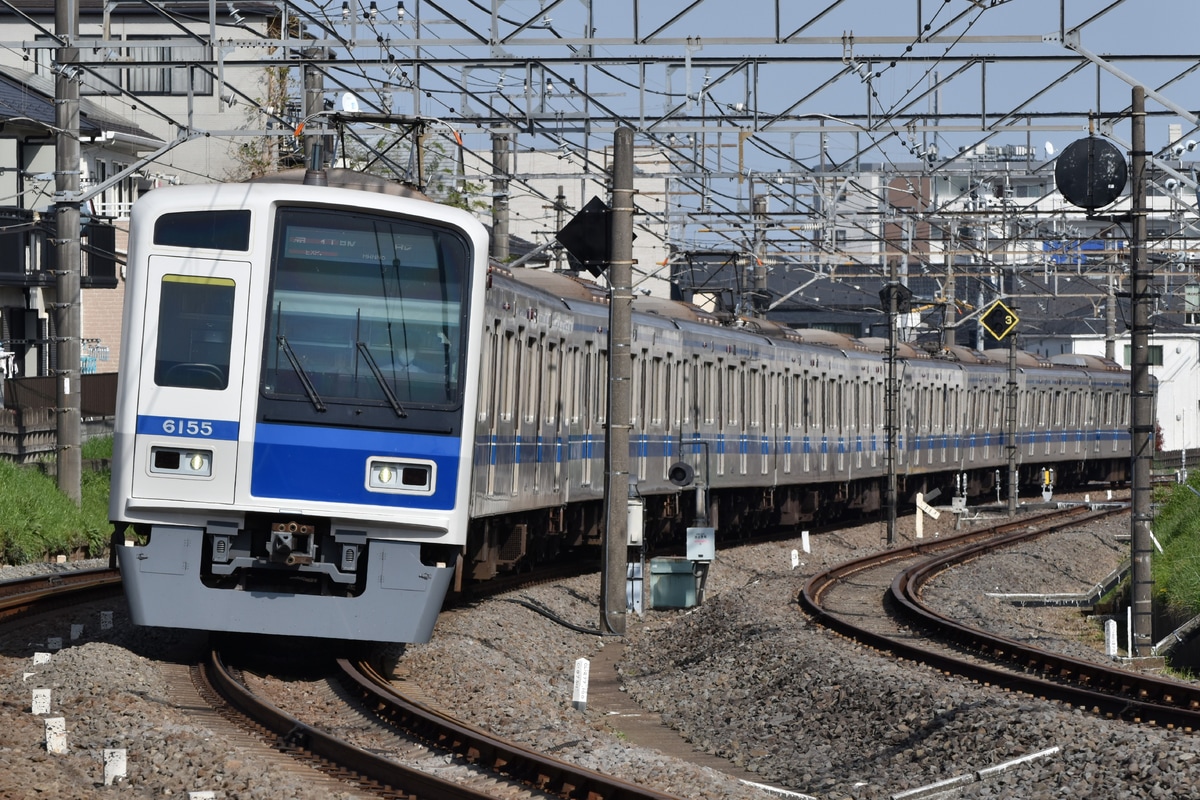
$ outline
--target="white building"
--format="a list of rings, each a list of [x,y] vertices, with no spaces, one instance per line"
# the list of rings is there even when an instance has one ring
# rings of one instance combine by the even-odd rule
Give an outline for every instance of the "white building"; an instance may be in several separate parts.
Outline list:
[[[267,97],[279,92],[266,81],[271,72],[264,68],[221,64],[229,49],[209,47],[209,4],[201,0],[168,0],[154,4],[131,0],[79,0],[79,59],[85,65],[80,74],[80,96],[169,147],[140,171],[143,188],[162,183],[210,182],[240,173],[246,158],[238,146],[248,140],[237,132],[264,127],[262,107],[268,105]],[[24,48],[0,48],[0,67],[24,70],[53,83],[55,51],[49,32],[55,30],[55,0],[22,0],[19,14],[0,4],[0,41],[28,43]],[[221,2],[217,6],[216,32],[220,39],[250,42],[266,34],[278,13],[276,5],[239,1],[235,17],[233,4]],[[91,165],[87,179],[100,182],[128,166],[129,162],[101,159]],[[266,48],[257,49],[238,44],[237,59],[272,58]],[[125,216],[132,198],[124,196],[102,210],[113,216]]]

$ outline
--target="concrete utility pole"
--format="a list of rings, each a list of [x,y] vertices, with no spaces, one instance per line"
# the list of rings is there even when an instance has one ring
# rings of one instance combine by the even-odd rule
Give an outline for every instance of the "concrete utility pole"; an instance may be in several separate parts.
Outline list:
[[[1134,86],[1132,93],[1131,177],[1131,204],[1133,232],[1131,246],[1132,331],[1131,335],[1132,407],[1131,431],[1132,447],[1131,557],[1133,641],[1128,644],[1132,656],[1149,656],[1154,642],[1152,607],[1153,582],[1151,572],[1152,541],[1151,468],[1154,449],[1154,410],[1149,368],[1149,336],[1152,328],[1150,317],[1152,272],[1147,268],[1145,253],[1147,229],[1146,187],[1145,96],[1144,86]]]
[[[899,306],[897,265],[894,260],[890,266],[890,280],[886,290],[887,296],[886,306],[888,327],[887,368],[885,390],[885,447],[886,481],[885,503],[886,507],[886,545],[893,546],[896,542],[896,532],[898,491],[897,464],[899,403],[900,391],[897,376],[898,344],[898,322]]]
[[[765,316],[764,310],[768,303],[767,288],[768,290],[767,271],[765,264],[767,227],[769,223],[768,210],[768,196],[764,194],[757,194],[753,199],[753,217],[755,234],[754,251],[752,307],[756,316]]]
[[[79,127],[80,121],[78,50],[78,0],[56,0],[55,25],[60,44],[55,51],[55,98],[56,151],[55,190],[56,299],[54,307],[56,367],[57,445],[57,484],[59,489],[77,504],[81,502],[81,328],[80,157]]]
[[[602,570],[601,631],[623,636],[626,628],[626,602],[625,591],[628,535],[629,451],[631,408],[631,337],[632,285],[633,185],[633,129],[626,127],[616,129],[614,144],[610,265],[607,273],[610,286],[610,318],[608,352],[609,376],[609,396],[606,439],[606,475],[605,479],[606,521]]]
[[[325,121],[314,116],[324,110],[324,73],[310,63],[305,62],[303,68],[305,100],[304,116],[313,130],[306,134],[303,141],[304,165],[310,169],[319,169],[335,154],[323,152],[325,128]],[[326,48],[305,48],[304,56],[309,59],[323,59],[327,58]],[[321,163],[314,162],[314,149],[318,158]]]
[[[509,176],[508,157],[510,140],[508,134],[494,133],[492,137],[492,150],[493,172],[492,187],[493,191],[492,210],[493,231],[491,255],[497,262],[505,263],[509,256]]]
[[[1017,432],[1018,388],[1016,363],[1017,359],[1017,349],[1016,334],[1010,331],[1006,392],[1005,421],[1005,431],[1007,463],[1007,513],[1010,518],[1015,517],[1018,505],[1018,478],[1017,457],[1018,451]]]

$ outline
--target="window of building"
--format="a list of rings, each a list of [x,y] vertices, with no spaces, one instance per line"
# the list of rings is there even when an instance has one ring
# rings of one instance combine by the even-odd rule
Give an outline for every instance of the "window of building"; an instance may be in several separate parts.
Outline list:
[[[1163,366],[1163,349],[1161,345],[1151,345],[1147,347],[1147,364],[1150,366]],[[1132,363],[1132,345],[1125,345],[1124,350],[1124,365],[1129,367]]]

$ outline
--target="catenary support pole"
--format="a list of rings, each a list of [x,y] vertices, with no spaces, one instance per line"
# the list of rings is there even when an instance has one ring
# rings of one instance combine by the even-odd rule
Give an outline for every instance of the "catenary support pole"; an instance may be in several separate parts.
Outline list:
[[[492,133],[492,188],[493,192],[492,207],[493,232],[491,254],[492,258],[501,263],[505,263],[510,256],[509,227],[509,169],[508,160],[510,139],[508,135],[503,133]]]
[[[886,508],[886,545],[893,546],[896,542],[898,488],[897,467],[899,403],[900,395],[897,374],[898,344],[898,286],[897,267],[894,261],[891,266],[890,279],[888,286],[887,309],[888,338],[885,395],[885,452],[886,474],[885,504]]]
[[[81,329],[80,156],[79,128],[80,122],[79,54],[77,46],[79,18],[78,0],[58,0],[55,5],[55,25],[60,44],[56,49],[55,118],[56,131],[55,210],[55,280],[54,324],[57,425],[57,484],[59,489],[77,504],[81,503],[81,385],[80,368]]]
[[[1151,491],[1151,467],[1154,449],[1154,405],[1149,370],[1150,303],[1151,275],[1145,256],[1147,227],[1146,190],[1146,167],[1145,88],[1136,85],[1132,90],[1131,189],[1132,227],[1131,258],[1132,329],[1131,334],[1132,406],[1131,432],[1132,444],[1131,560],[1133,636],[1129,651],[1136,656],[1149,656],[1154,643],[1153,636],[1151,556],[1153,548],[1150,525],[1152,520]]]
[[[1018,448],[1017,433],[1018,387],[1016,363],[1017,359],[1016,333],[1010,331],[1007,376],[1005,418],[1005,431],[1007,467],[1007,514],[1010,518],[1015,517],[1018,506],[1018,475],[1017,460]]]
[[[606,519],[601,610],[601,628],[603,632],[620,635],[625,634],[626,612],[625,583],[626,579],[629,478],[629,450],[631,407],[631,350],[633,193],[633,130],[622,126],[615,133],[613,159],[611,255],[608,277],[610,286],[609,365],[609,407],[606,438]]]

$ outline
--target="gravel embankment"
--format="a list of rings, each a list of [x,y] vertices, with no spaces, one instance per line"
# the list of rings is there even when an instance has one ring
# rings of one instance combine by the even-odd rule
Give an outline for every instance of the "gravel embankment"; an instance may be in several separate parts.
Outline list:
[[[884,529],[877,524],[813,538],[813,552],[791,569],[792,542],[721,551],[712,569],[705,604],[691,610],[660,610],[629,618],[623,673],[628,692],[704,748],[745,766],[767,782],[820,798],[878,798],[1058,746],[1056,753],[961,789],[958,797],[1075,798],[1094,800],[1189,796],[1200,781],[1200,739],[1191,734],[1109,722],[1053,704],[997,691],[882,656],[809,623],[794,601],[805,579],[818,570],[879,547]],[[328,798],[330,793],[277,774],[185,712],[171,707],[159,659],[175,655],[191,641],[188,636],[128,628],[119,609],[114,630],[101,634],[89,620],[82,641],[68,644],[47,666],[32,667],[32,655],[46,635],[70,635],[31,628],[3,642],[0,797],[160,797],[207,789],[224,798]],[[573,632],[515,603],[496,600],[441,618],[431,643],[410,648],[404,663],[435,701],[458,711],[470,706],[470,722],[576,762],[687,797],[747,800],[767,795],[713,772],[629,746],[595,705],[580,713],[571,706],[574,661],[605,645],[598,637]],[[1113,542],[1121,523],[1112,527],[1058,535],[1006,555],[947,572],[925,596],[1018,638],[1034,638],[1101,659],[1101,637],[1073,611],[1020,609],[983,597],[983,592],[1083,592],[1120,562],[1128,546]],[[523,593],[573,624],[596,626],[598,577],[545,586]],[[67,718],[68,754],[46,754],[42,720],[30,713],[30,692],[35,685],[53,688],[52,710]],[[129,776],[120,787],[102,787],[101,750],[128,747]]]

